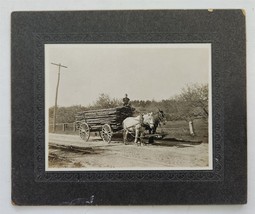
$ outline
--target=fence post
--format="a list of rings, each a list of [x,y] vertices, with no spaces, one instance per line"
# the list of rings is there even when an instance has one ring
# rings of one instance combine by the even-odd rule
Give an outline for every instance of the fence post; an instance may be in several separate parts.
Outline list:
[[[190,135],[194,136],[195,135],[194,130],[193,121],[189,121],[189,127]]]
[[[76,122],[74,122],[73,125],[73,131],[76,132]]]

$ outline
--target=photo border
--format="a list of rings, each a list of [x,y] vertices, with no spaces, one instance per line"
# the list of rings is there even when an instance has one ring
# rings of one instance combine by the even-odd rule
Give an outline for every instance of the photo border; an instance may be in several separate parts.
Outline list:
[[[212,148],[212,165],[212,170],[199,169],[185,170],[154,170],[150,169],[140,170],[125,169],[121,170],[94,170],[86,169],[78,171],[73,170],[65,171],[45,171],[45,126],[45,101],[41,98],[45,96],[45,81],[44,77],[45,67],[45,63],[40,59],[44,59],[44,52],[45,44],[131,44],[181,44],[188,43],[211,44],[211,57],[213,57],[213,47],[217,46],[217,42],[212,35],[200,34],[195,35],[198,42],[194,42],[194,40],[187,40],[188,34],[175,34],[167,33],[163,34],[153,33],[149,33],[145,34],[141,33],[118,34],[112,33],[89,33],[85,34],[65,34],[44,34],[34,35],[35,51],[34,59],[36,72],[34,81],[35,81],[35,117],[35,155],[35,172],[37,181],[73,181],[98,182],[105,181],[109,182],[116,181],[141,181],[145,182],[152,181],[178,181],[182,180],[193,181],[218,181],[224,178],[224,171],[223,149],[222,134],[219,130],[223,130],[222,126],[223,122],[223,109],[219,106],[212,106],[212,118],[216,115],[220,115],[215,125],[220,128],[216,130],[212,127],[213,132],[207,135],[212,134],[212,139],[215,139]],[[212,97],[212,103],[221,103],[221,91],[217,89]],[[212,72],[211,77],[212,85],[219,81],[219,74],[211,69]],[[114,42],[107,39],[114,37],[121,38]],[[38,127],[44,127],[43,129],[38,129]],[[176,36],[174,41],[171,39]],[[178,39],[181,35],[182,39]]]
[[[247,178],[246,111],[245,16],[241,10],[216,10],[212,11],[202,10],[170,10],[156,11],[104,11],[50,12],[16,12],[12,14],[12,188],[12,199],[17,204],[66,204],[79,205],[92,204],[96,205],[153,204],[208,204],[245,203],[247,196]],[[69,43],[81,44],[86,43],[212,43],[212,92],[213,170],[203,171],[138,171],[76,172],[45,172],[44,147],[45,134],[44,107],[44,44],[66,44]],[[62,194],[66,191],[65,187],[70,191],[68,195]],[[123,193],[126,197],[120,197]]]

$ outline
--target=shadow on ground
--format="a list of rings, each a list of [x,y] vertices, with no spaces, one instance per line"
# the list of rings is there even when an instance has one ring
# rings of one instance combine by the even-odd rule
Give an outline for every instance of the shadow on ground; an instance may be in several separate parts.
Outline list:
[[[101,154],[106,150],[98,147],[100,146],[86,147],[70,146],[55,144],[49,144],[49,149],[51,150],[55,150],[53,149],[59,150],[63,152],[66,152],[78,154],[90,154],[92,155],[97,154]]]

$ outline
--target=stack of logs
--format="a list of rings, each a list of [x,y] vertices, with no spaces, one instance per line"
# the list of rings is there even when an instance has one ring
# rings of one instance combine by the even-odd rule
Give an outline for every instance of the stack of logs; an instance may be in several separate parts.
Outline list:
[[[132,116],[133,111],[131,107],[116,107],[118,108],[113,108],[96,110],[92,110],[81,112],[76,115],[76,120],[81,121],[85,121],[90,127],[92,132],[93,131],[97,131],[102,129],[102,125],[107,124],[111,125],[112,130],[117,130],[122,129],[122,123],[125,118]]]

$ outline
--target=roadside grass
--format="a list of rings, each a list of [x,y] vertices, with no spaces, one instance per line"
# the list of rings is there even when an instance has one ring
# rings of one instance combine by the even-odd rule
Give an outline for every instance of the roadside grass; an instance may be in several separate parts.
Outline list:
[[[204,143],[208,143],[208,123],[205,121],[201,119],[198,119],[193,121],[195,135],[193,136],[190,135],[188,122],[183,120],[184,121],[167,121],[167,123],[158,128],[157,131],[158,133],[167,134],[167,137],[172,138],[174,138],[188,140],[203,141]]]

